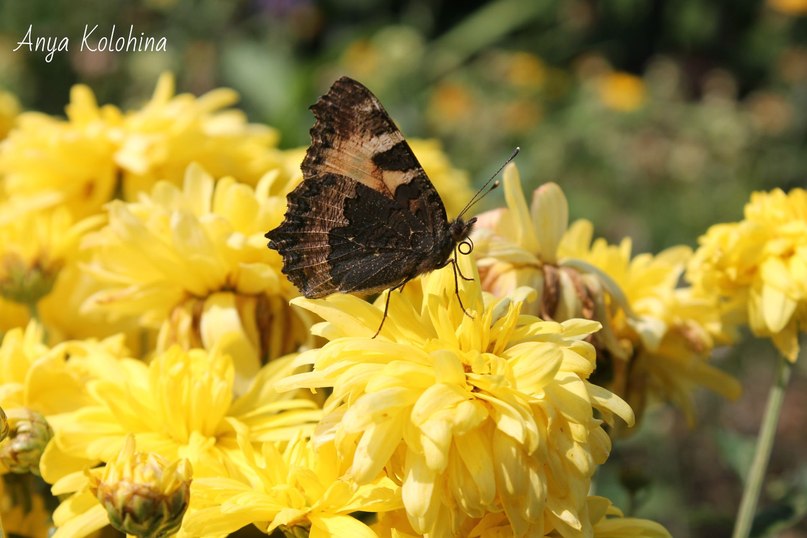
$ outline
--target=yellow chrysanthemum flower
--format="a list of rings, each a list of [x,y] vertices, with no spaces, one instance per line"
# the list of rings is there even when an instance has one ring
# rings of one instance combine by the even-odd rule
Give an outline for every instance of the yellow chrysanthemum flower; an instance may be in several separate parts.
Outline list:
[[[6,410],[17,408],[27,408],[43,414],[50,421],[58,421],[61,414],[74,411],[92,402],[90,395],[86,391],[86,383],[91,379],[119,376],[118,361],[127,355],[127,350],[120,335],[102,340],[70,341],[61,343],[51,348],[44,343],[43,327],[32,320],[24,330],[19,328],[9,331],[3,338],[0,348],[0,406]]]
[[[88,268],[102,284],[102,289],[88,298],[87,309],[105,311],[120,317],[136,317],[143,325],[160,330],[160,349],[179,342],[185,348],[223,345],[236,361],[239,391],[243,389],[265,361],[294,351],[310,338],[304,313],[291,308],[287,302],[299,293],[281,272],[282,260],[277,253],[267,248],[264,234],[282,221],[286,206],[285,196],[272,190],[278,173],[269,173],[254,188],[227,178],[216,182],[199,167],[194,165],[188,168],[183,189],[166,182],[157,183],[150,195],[141,195],[139,202],[114,201],[108,205],[109,224],[84,242],[93,258]]]
[[[608,386],[626,399],[639,414],[647,401],[656,399],[667,400],[682,409],[692,424],[696,415],[692,394],[697,387],[704,387],[732,401],[740,396],[741,388],[737,380],[707,363],[715,344],[730,342],[730,338],[722,322],[719,307],[713,299],[690,288],[677,286],[692,252],[688,247],[669,248],[656,255],[642,254],[632,257],[630,239],[625,239],[618,245],[608,245],[602,238],[592,242],[592,228],[589,222],[580,221],[570,228],[558,250],[563,260],[580,260],[610,277],[621,293],[607,296],[611,307],[610,325],[620,344],[628,353],[628,361],[615,360],[611,364],[613,370]],[[584,245],[590,245],[581,251],[577,248]]]
[[[792,362],[796,360],[799,352],[798,333],[807,331],[807,190],[794,189],[788,193],[776,189],[769,192],[754,192],[744,211],[745,218],[741,222],[714,225],[699,240],[699,247],[689,265],[687,277],[699,289],[719,297],[730,312],[739,313],[747,322],[756,336],[770,337],[778,350]]]
[[[584,339],[600,327],[595,321],[573,320],[560,324],[519,314],[526,289],[499,300],[483,296],[477,280],[458,282],[468,316],[462,312],[456,299],[453,271],[450,266],[410,283],[405,291],[391,298],[388,318],[379,337],[372,339],[382,317],[383,295],[375,306],[353,296],[335,294],[324,300],[296,299],[292,302],[321,316],[326,322],[314,326],[314,332],[330,341],[322,348],[303,353],[296,363],[313,365],[313,371],[281,381],[278,388],[334,387],[314,439],[319,444],[334,443],[348,479],[364,485],[384,474],[401,483],[403,503],[414,530],[434,536],[454,536],[466,519],[504,510],[514,536],[530,536],[551,528],[573,529],[568,536],[591,532],[585,513],[587,493],[595,466],[606,459],[611,445],[594,410],[611,422],[614,413],[630,424],[634,417],[629,407],[615,395],[585,381],[594,369],[595,351]],[[472,275],[475,270],[467,256],[459,261],[463,274]]]
[[[687,288],[678,288],[677,284],[691,253],[687,247],[674,247],[654,256],[644,254],[632,258],[630,240],[626,239],[619,245],[610,245],[600,238],[592,243],[593,229],[588,221],[579,221],[568,228],[568,204],[561,189],[552,182],[536,190],[531,206],[526,204],[516,167],[510,165],[504,173],[504,187],[508,208],[481,215],[474,238],[484,287],[499,297],[525,284],[540,292],[539,300],[530,305],[532,313],[560,321],[574,317],[599,320],[605,328],[592,339],[598,350],[598,382],[626,398],[636,413],[641,415],[649,398],[670,400],[683,409],[691,420],[694,415],[691,398],[694,387],[703,386],[728,398],[737,398],[740,390],[738,382],[705,362],[717,341],[726,340],[717,304]]]
[[[75,224],[70,214],[64,207],[42,212],[8,203],[0,207],[0,294],[7,299],[34,307],[38,301],[50,292],[61,269],[70,257],[74,256],[78,248],[79,241],[85,233],[101,224],[100,217],[88,218]]]
[[[263,532],[270,534],[277,529],[283,529],[295,535],[329,537],[375,537],[366,524],[349,515],[354,512],[379,512],[401,508],[400,487],[387,477],[380,476],[364,485],[358,485],[341,477],[339,460],[332,444],[316,447],[309,440],[299,437],[282,447],[274,443],[265,443],[259,453],[242,440],[240,446],[244,457],[228,477],[203,478],[195,480],[191,487],[192,504],[183,527],[188,536],[223,535],[253,523]]]
[[[240,434],[257,443],[290,439],[302,432],[310,431],[322,412],[309,400],[280,395],[272,389],[276,380],[290,374],[291,358],[281,358],[264,367],[255,377],[249,390],[236,400],[233,395],[234,368],[230,357],[215,350],[208,352],[197,349],[186,352],[175,346],[155,357],[148,365],[136,360],[121,360],[116,378],[92,380],[87,383],[86,391],[94,402],[63,416],[54,426],[55,436],[42,458],[41,467],[43,478],[54,484],[53,491],[56,495],[74,494],[62,502],[56,524],[83,529],[73,520],[96,522],[99,515],[84,470],[98,462],[108,463],[115,460],[128,435],[133,435],[139,450],[153,452],[172,462],[184,458],[190,462],[196,477],[227,476],[231,467],[243,456],[235,438]]]
[[[33,209],[60,206],[68,209],[75,219],[98,213],[103,203],[111,198],[116,186],[118,172],[114,160],[115,145],[112,139],[112,131],[120,126],[121,113],[112,105],[99,108],[91,91],[86,86],[76,85],[71,91],[71,103],[66,107],[67,119],[63,120],[34,112],[23,113],[17,119],[16,127],[0,145],[0,184],[7,197],[22,200]]]
[[[4,139],[14,126],[16,119],[20,112],[20,106],[19,102],[15,96],[8,92],[0,90],[0,140]]]
[[[25,326],[31,315],[40,315],[48,327],[49,341],[56,342],[79,337],[104,336],[115,334],[119,328],[111,327],[105,331],[99,331],[105,320],[84,318],[76,315],[80,304],[62,300],[78,291],[70,281],[62,278],[66,273],[75,274],[75,264],[78,260],[78,249],[81,238],[89,231],[100,226],[104,218],[98,215],[75,222],[69,211],[64,207],[38,211],[23,204],[8,202],[0,206],[0,331]],[[83,334],[68,330],[61,321],[66,321],[70,324],[84,326]]]
[[[165,180],[180,184],[190,163],[197,162],[215,177],[231,176],[240,181],[255,185],[265,173],[282,165],[282,154],[275,148],[279,137],[275,130],[267,126],[248,123],[242,111],[226,108],[238,101],[238,94],[232,90],[223,88],[216,89],[198,98],[190,94],[175,95],[173,75],[165,74],[159,78],[152,98],[140,109],[127,113],[122,124],[115,160],[123,172],[125,199],[134,200],[139,192],[149,191],[156,181]]]
[[[241,111],[227,108],[237,101],[237,93],[227,89],[217,89],[197,98],[189,94],[174,95],[173,76],[166,74],[159,79],[152,99],[141,108],[124,114],[116,107],[109,105],[99,107],[92,92],[86,85],[76,85],[71,89],[71,103],[66,107],[67,119],[63,120],[38,113],[23,113],[17,119],[16,128],[0,146],[0,176],[5,176],[0,191],[11,197],[25,197],[29,204],[41,208],[59,205],[67,207],[75,217],[82,217],[96,213],[119,190],[126,199],[134,200],[139,192],[147,191],[160,179],[180,184],[188,165],[194,162],[200,163],[217,177],[232,176],[240,181],[255,184],[268,170],[283,170],[285,157],[276,147],[278,136],[274,130],[264,125],[249,124]]]

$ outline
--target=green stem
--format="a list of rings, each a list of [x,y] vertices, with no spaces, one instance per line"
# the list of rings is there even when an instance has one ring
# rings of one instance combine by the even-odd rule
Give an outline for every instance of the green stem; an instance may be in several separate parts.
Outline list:
[[[32,300],[26,303],[28,307],[30,318],[40,323],[40,315],[38,305],[38,300]]]
[[[747,538],[750,533],[762,485],[769,460],[785,394],[792,370],[792,363],[782,356],[778,366],[775,382],[770,391],[751,467],[747,476],[742,498],[732,538]]]

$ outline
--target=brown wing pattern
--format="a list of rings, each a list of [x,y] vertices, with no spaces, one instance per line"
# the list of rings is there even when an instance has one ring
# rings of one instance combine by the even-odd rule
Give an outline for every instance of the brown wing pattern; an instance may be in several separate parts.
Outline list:
[[[431,230],[448,225],[443,203],[408,144],[379,101],[365,86],[347,77],[341,77],[311,108],[316,118],[311,134],[312,141],[302,165],[304,179],[321,177],[329,172],[351,178],[392,199],[413,213]]]
[[[345,182],[330,184],[319,181],[304,181],[287,197],[288,203],[285,219],[282,224],[265,235],[269,240],[269,247],[279,252],[283,258],[282,272],[287,275],[289,279],[306,297],[313,298],[324,296],[339,290],[331,278],[328,260],[329,249],[328,244],[330,231],[334,228],[344,226],[348,223],[344,217],[341,199],[355,195],[355,190]]]
[[[420,262],[435,249],[434,237],[419,225],[414,215],[377,192],[344,176],[328,174],[313,181],[304,182],[288,196],[289,203],[285,223],[267,234],[270,248],[277,249],[284,259],[283,271],[306,297],[313,298],[325,296],[337,291],[348,293],[371,293],[394,287],[415,276]]]

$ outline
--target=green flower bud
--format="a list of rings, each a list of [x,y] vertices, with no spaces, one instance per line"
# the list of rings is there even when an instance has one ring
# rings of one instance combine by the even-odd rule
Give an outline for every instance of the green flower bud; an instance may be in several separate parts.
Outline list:
[[[9,411],[6,426],[8,434],[0,444],[0,460],[12,473],[32,473],[36,475],[40,475],[39,466],[40,458],[47,444],[53,436],[53,431],[44,417],[40,414],[25,408],[17,408]]]
[[[37,264],[30,266],[22,259],[12,254],[7,254],[0,262],[0,295],[14,302],[25,304],[35,304],[42,298],[49,294],[53,287],[60,268],[59,263],[48,269],[41,267]]]
[[[192,470],[189,462],[183,459],[171,464],[158,454],[135,452],[134,436],[129,436],[116,461],[108,463],[100,474],[90,474],[90,487],[107,512],[111,525],[121,532],[143,538],[159,538],[171,535],[178,531],[189,502]]]

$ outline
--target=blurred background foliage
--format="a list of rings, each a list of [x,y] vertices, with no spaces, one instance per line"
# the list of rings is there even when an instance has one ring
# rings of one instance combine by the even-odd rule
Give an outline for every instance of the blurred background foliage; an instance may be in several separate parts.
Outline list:
[[[150,0],[139,2],[116,0],[0,0],[0,88],[18,97],[21,108],[61,115],[73,83],[90,84],[100,102],[132,107],[147,101],[161,71],[176,72],[178,90],[199,94],[221,85],[236,89],[250,120],[278,128],[282,147],[306,146],[312,118],[307,108],[339,75],[348,74],[372,88],[408,136],[439,138],[455,165],[468,170],[478,185],[497,168],[517,144],[523,150],[517,161],[528,192],[545,181],[558,181],[569,198],[573,218],[592,219],[598,234],[615,241],[632,236],[636,251],[655,251],[678,243],[691,244],[714,222],[738,220],[751,190],[807,185],[807,0],[493,0],[401,0],[386,2],[367,0]],[[675,536],[728,536],[739,499],[742,472],[747,466],[774,362],[757,360],[772,353],[768,344],[734,351],[720,362],[744,380],[745,396],[732,405],[701,394],[701,425],[690,431],[677,411],[659,407],[646,418],[640,433],[617,447],[600,476],[600,488],[629,512],[662,521]],[[803,372],[791,384],[758,531],[807,537],[807,466],[803,448],[807,439],[807,395]],[[167,38],[167,52],[108,53],[78,50],[86,24],[106,36],[114,23],[120,35],[133,25],[135,33]],[[31,24],[35,36],[70,36],[70,49],[46,62],[42,53],[12,52]],[[488,207],[502,204],[499,192],[485,201]],[[6,96],[0,107],[13,107]]]

